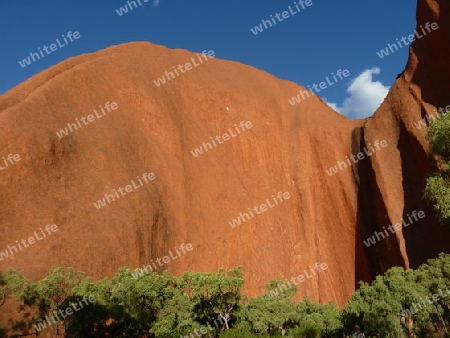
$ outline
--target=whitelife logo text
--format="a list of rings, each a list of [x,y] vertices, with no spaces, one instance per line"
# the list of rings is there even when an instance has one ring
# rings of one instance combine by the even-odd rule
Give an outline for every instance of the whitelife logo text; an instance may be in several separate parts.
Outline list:
[[[335,82],[330,81],[330,80],[327,75],[326,79],[325,77],[326,81],[327,82],[323,81],[318,84],[314,83],[311,88],[308,84],[309,91],[307,90],[303,90],[305,91],[300,90],[298,94],[290,99],[288,99],[288,102],[293,106],[310,97],[310,92],[316,91],[315,92],[316,94],[330,86],[331,86],[340,81],[337,78],[338,76],[340,80],[342,80],[347,77],[350,76],[350,72],[346,69],[342,71],[340,68],[338,71],[337,69],[336,75],[332,71],[332,76]],[[306,99],[305,97],[306,94]]]
[[[230,134],[226,133],[225,133],[221,136],[216,134],[215,138],[211,137],[210,138],[215,148],[216,147],[217,147],[215,140],[220,144],[222,144],[226,141],[230,140],[230,135],[232,139],[242,133],[235,123],[235,129],[237,133],[238,134],[234,134],[230,127],[228,130]],[[199,155],[203,154],[203,150],[205,153],[209,150],[207,146],[212,150],[213,148],[210,142],[202,142],[202,144],[199,148],[195,148],[191,153],[194,157],[198,157]],[[241,127],[242,131],[246,131],[247,129],[251,129],[253,126],[251,122],[249,121],[243,122],[245,121],[241,121],[239,125]]]
[[[417,223],[418,219],[417,216],[421,219],[425,217],[425,212],[423,211],[416,212],[418,211],[414,210],[411,215],[407,214],[408,220],[412,223],[406,223],[404,219],[402,219],[401,223],[397,223],[393,225],[394,226],[390,225],[388,227],[389,231],[393,234],[404,227],[406,228],[414,222],[411,219],[412,216]],[[368,247],[369,247],[382,239],[385,239],[385,233],[387,238],[390,234],[385,227],[383,227],[384,233],[382,232],[375,232],[375,235],[368,239],[363,241],[367,248]]]
[[[181,75],[181,74],[178,73],[177,68],[183,74],[192,69],[193,64],[195,68],[196,67],[200,65],[204,62],[202,58],[200,57],[203,57],[208,62],[209,58],[213,58],[215,55],[214,51],[210,50],[206,56],[206,50],[201,54],[197,54],[198,58],[199,64],[195,62],[194,58],[191,58],[192,64],[188,62],[183,65],[179,64],[176,68],[176,66],[172,66],[174,73],[175,71],[176,77],[172,71],[165,71],[164,75],[156,80],[153,80],[154,84],[158,87],[166,83],[166,77],[168,82],[169,81]],[[184,65],[184,70],[183,68]]]
[[[72,315],[73,313],[78,311],[84,308],[82,301],[88,306],[90,302],[93,305],[96,301],[94,296],[83,296],[83,300],[78,302],[79,308],[76,303],[72,303],[70,307],[69,307],[64,310],[61,309],[52,313],[45,317],[46,320],[42,321],[36,325],[32,325],[38,332],[47,327],[47,322],[49,326],[57,323],[59,321],[64,320],[68,316]],[[60,315],[63,318],[59,318]],[[51,318],[52,322],[49,322]],[[88,302],[89,299],[89,303]]]
[[[35,239],[39,241],[47,237],[44,231],[41,227],[40,229],[40,233],[41,231],[42,239],[35,230],[34,232],[34,236],[29,237],[26,241],[26,239],[22,239],[19,244],[19,240],[15,240],[17,245],[22,252],[23,249],[21,245],[21,244],[26,248],[30,245],[35,243]],[[0,250],[0,260],[1,262],[5,258],[8,258],[10,254],[11,256],[14,254],[13,250],[15,250],[15,253],[18,253],[18,248],[14,245],[10,246],[8,246],[6,250],[4,252]],[[50,235],[55,232],[59,230],[56,224],[51,225],[51,227],[48,223],[45,227],[45,230],[49,236]],[[9,250],[9,254],[8,253]]]
[[[375,150],[371,143],[369,143],[369,146],[373,152],[373,153],[369,152],[365,146],[363,149],[364,152],[360,152],[356,155],[350,155],[350,157],[353,162],[353,164],[357,164],[358,160],[362,160],[366,158],[366,156],[372,156],[375,152]],[[345,162],[341,161],[337,161],[337,164],[333,167],[331,167],[327,170],[325,170],[328,175],[331,176],[336,173],[338,173],[338,166],[340,170],[347,168],[347,164]],[[377,150],[380,150],[380,144],[383,148],[387,147],[388,144],[386,140],[381,140],[383,141],[376,140],[374,143]],[[353,165],[352,164],[349,159],[347,155],[345,157],[349,166]],[[357,157],[358,159],[355,158]]]
[[[271,204],[271,201],[268,199],[266,199],[267,205],[263,203],[259,207],[260,213],[258,210],[258,206],[254,206],[252,209],[248,208],[249,212],[252,217],[250,218],[249,214],[245,213],[240,213],[239,217],[236,219],[234,219],[230,222],[228,222],[233,229],[237,226],[235,225],[241,225],[241,219],[243,223],[244,222],[246,221],[245,217],[248,220],[255,217],[255,216],[252,211],[253,210],[258,215],[262,214],[264,212],[269,211],[268,207],[269,205],[270,209],[283,202],[283,198],[286,200],[290,198],[290,196],[289,192],[279,192],[275,198],[272,194],[272,202],[275,204]]]
[[[82,125],[78,118],[75,119],[77,124],[78,124],[78,127],[75,123],[71,124],[72,123],[68,123],[66,128],[61,130],[59,131],[61,132],[56,132],[57,135],[60,139],[64,137],[69,135],[69,129],[72,134],[74,130],[78,130],[78,128],[82,128],[82,126],[93,122],[96,120],[95,117],[99,119],[106,115],[106,113],[103,108],[107,109],[109,114],[112,110],[110,109],[115,110],[119,107],[118,106],[116,102],[109,103],[111,102],[106,102],[104,106],[105,107],[99,106],[99,107],[102,113],[100,116],[95,108],[93,111],[96,114],[91,114],[86,117],[83,116],[80,118],[83,123],[83,125]]]
[[[310,270],[311,276],[305,268],[304,273],[299,275],[295,277],[291,277],[290,281],[294,283],[296,285],[303,282],[307,279],[309,279],[313,278],[316,274],[316,270],[317,270],[317,274],[328,269],[328,265],[326,263],[322,263],[316,262],[314,266],[314,268],[310,266]],[[287,285],[285,283],[283,284],[280,283],[277,287],[266,292],[266,296],[269,298],[277,297],[280,293],[287,290],[287,288],[291,288],[292,286],[290,282],[288,280]]]
[[[178,256],[174,256],[171,250],[169,251],[169,255],[163,256],[162,258],[158,257],[155,260],[158,264],[161,268],[162,267],[166,264],[167,264],[171,261],[171,257],[173,261],[174,260],[178,258],[182,255],[179,250],[181,250],[184,255],[188,252],[193,250],[193,247],[191,243],[186,244],[182,243],[179,248],[175,247],[175,250]],[[145,272],[149,274],[148,267],[151,273],[157,270],[157,267],[153,259],[152,259],[149,265],[143,265],[143,269],[138,269],[136,273],[132,273],[133,278],[138,279],[138,278],[143,276]],[[160,262],[162,261],[163,263]]]
[[[274,18],[273,15],[270,15],[270,20],[261,20],[262,24],[258,24],[260,25],[250,29],[253,34],[256,35],[263,32],[264,31],[263,24],[266,30],[267,29],[271,27],[272,27],[272,21],[275,26],[278,23],[275,19],[276,17],[279,23],[286,19],[290,17],[290,15],[294,15],[300,12],[308,7],[312,6],[312,0],[308,0],[304,1],[303,0],[299,0],[298,3],[294,2],[295,8],[296,6],[297,11],[293,10],[291,6],[288,6],[289,12],[288,11],[284,11],[280,14],[281,13],[276,13]],[[269,24],[269,26],[266,25]]]
[[[29,52],[30,56],[23,60],[18,62],[21,67],[24,68],[29,65],[31,65],[31,59],[34,63],[35,62],[46,55],[48,55],[57,50],[58,50],[58,47],[61,48],[69,44],[67,40],[68,39],[72,42],[77,39],[81,38],[80,32],[76,31],[72,34],[71,30],[67,34],[67,39],[66,38],[63,33],[62,37],[65,43],[66,44],[61,44],[61,43],[58,38],[56,39],[57,45],[54,43],[49,46],[44,45],[43,50],[44,50],[46,54],[44,54],[40,47],[38,47],[38,50],[39,54],[37,53]],[[38,55],[40,54],[41,56]]]
[[[378,57],[382,59],[386,56],[390,55],[390,51],[392,53],[399,50],[400,49],[396,46],[398,45],[400,48],[404,48],[401,42],[403,42],[404,46],[409,46],[409,44],[413,42],[416,38],[419,39],[427,35],[424,28],[423,29],[422,24],[420,27],[424,35],[420,35],[415,29],[414,34],[409,35],[406,39],[404,36],[400,39],[401,43],[398,38],[396,38],[397,44],[393,44],[388,43],[388,46],[384,49],[383,49],[378,52],[377,53]],[[437,23],[435,21],[431,24],[428,22],[424,25],[429,34],[431,32],[430,28],[434,31],[438,29],[439,28]]]
[[[0,171],[4,170],[10,166],[11,165],[15,164],[15,163],[20,161],[21,159],[19,154],[9,154],[6,159],[3,156],[2,158],[4,166],[4,168],[0,162]]]
[[[113,191],[112,191],[118,199],[122,196],[124,196],[128,193],[132,192],[132,191],[137,189],[144,185],[145,184],[141,181],[144,180],[146,184],[147,183],[155,179],[155,175],[153,173],[147,174],[149,173],[145,173],[142,175],[142,179],[138,176],[137,178],[140,184],[139,186],[135,184],[134,180],[131,181],[132,185],[128,185],[123,188],[121,187],[117,189],[120,193],[120,196],[118,193],[115,188]],[[113,194],[104,194],[105,197],[101,200],[98,200],[97,203],[93,203],[96,208],[99,209],[105,206],[106,206],[106,202],[111,203],[111,202],[116,200]]]

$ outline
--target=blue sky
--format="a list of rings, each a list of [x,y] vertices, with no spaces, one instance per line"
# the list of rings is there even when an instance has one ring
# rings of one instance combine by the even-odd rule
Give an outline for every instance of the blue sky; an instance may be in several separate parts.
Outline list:
[[[119,17],[116,10],[128,3],[123,0],[102,1],[98,0],[44,0],[40,1],[10,0],[0,0],[0,66],[0,95],[32,76],[72,56],[94,52],[109,46],[134,41],[147,41],[173,48],[182,48],[192,51],[214,50],[217,58],[237,61],[266,71],[279,78],[293,81],[305,87],[322,81],[339,69],[348,69],[351,75],[318,94],[346,115],[352,118],[370,115],[400,72],[404,69],[408,54],[407,46],[381,59],[376,54],[398,38],[413,33],[415,26],[415,2],[381,0],[374,2],[350,0],[339,2],[334,1],[312,0],[312,5],[255,35],[249,30],[272,16],[287,10],[289,5],[296,12],[294,3],[299,0],[257,1],[208,1],[204,0],[190,1],[160,0],[157,6],[153,0],[140,0],[143,5]],[[22,69],[18,62],[45,45],[49,45],[69,31],[79,31],[82,37]],[[288,99],[297,93],[286,93]],[[362,74],[353,85],[351,81]]]

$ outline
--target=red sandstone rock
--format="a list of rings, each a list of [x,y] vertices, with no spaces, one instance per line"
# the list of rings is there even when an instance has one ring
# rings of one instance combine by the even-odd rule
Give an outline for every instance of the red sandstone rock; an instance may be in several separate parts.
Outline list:
[[[408,65],[373,118],[351,121],[335,112],[315,96],[292,107],[286,100],[304,89],[293,83],[277,79],[262,71],[230,61],[212,59],[159,87],[152,82],[174,66],[188,62],[195,54],[184,50],[173,50],[147,43],[130,43],[69,59],[37,75],[0,97],[0,156],[19,153],[22,160],[0,173],[1,250],[48,224],[57,224],[60,231],[0,262],[1,271],[11,266],[33,280],[44,277],[52,266],[70,266],[99,278],[112,275],[122,266],[139,267],[185,243],[192,243],[194,250],[163,266],[178,275],[185,271],[215,271],[219,267],[243,266],[246,276],[246,292],[250,295],[262,294],[266,283],[273,279],[290,279],[316,263],[326,262],[328,269],[298,285],[298,298],[306,295],[319,302],[333,300],[342,307],[361,279],[367,280],[395,265],[415,267],[442,251],[449,252],[450,232],[440,226],[422,198],[425,176],[435,168],[428,156],[428,146],[422,134],[412,125],[433,108],[449,104],[449,22],[444,20],[450,11],[447,1],[418,1],[418,24],[436,20],[441,29],[412,44]],[[367,249],[361,241],[414,210],[425,210],[427,218]],[[325,170],[378,139],[388,141],[389,146],[350,168],[328,177]],[[125,186],[145,172],[155,174],[156,179],[99,210],[92,204],[114,189]],[[61,139],[55,133],[106,102],[118,103],[118,109]],[[290,193],[290,199],[234,228],[228,222],[281,191]],[[189,152],[216,135],[221,135],[242,121],[251,121],[252,128],[197,157]]]

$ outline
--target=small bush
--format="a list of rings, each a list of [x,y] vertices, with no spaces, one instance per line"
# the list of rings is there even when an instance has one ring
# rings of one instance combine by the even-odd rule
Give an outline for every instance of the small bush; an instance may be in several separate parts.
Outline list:
[[[441,171],[433,174],[427,178],[425,191],[424,192],[424,197],[430,201],[438,215],[439,219],[444,223],[450,224],[450,113],[445,116],[433,122],[430,127],[427,134],[427,138],[430,144],[430,148],[433,153],[441,157],[439,163]]]

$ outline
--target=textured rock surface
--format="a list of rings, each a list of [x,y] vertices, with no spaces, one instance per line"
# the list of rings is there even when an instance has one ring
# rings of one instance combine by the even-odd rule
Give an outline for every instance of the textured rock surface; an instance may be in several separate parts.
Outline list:
[[[336,113],[315,96],[292,107],[287,100],[303,89],[292,82],[280,80],[262,71],[234,62],[212,59],[159,87],[152,82],[174,66],[188,62],[196,54],[145,43],[132,43],[69,59],[32,78],[0,97],[0,157],[12,153],[21,155],[21,161],[0,172],[0,250],[30,236],[46,224],[58,224],[58,232],[0,262],[1,271],[11,266],[33,280],[45,276],[51,266],[71,266],[99,278],[113,275],[120,266],[139,267],[185,243],[192,243],[194,250],[163,266],[178,275],[186,270],[213,271],[220,267],[243,266],[246,276],[246,292],[250,295],[262,294],[266,283],[273,279],[289,279],[318,262],[327,262],[328,269],[298,285],[300,297],[306,295],[319,302],[333,300],[342,306],[354,290],[357,280],[368,280],[394,265],[414,267],[442,251],[450,252],[450,232],[439,225],[421,197],[426,174],[434,169],[424,137],[412,124],[434,108],[449,104],[449,23],[443,20],[450,15],[449,3],[419,0],[418,24],[437,21],[440,29],[413,44],[407,67],[374,117],[366,120],[351,121]],[[415,210],[425,210],[427,217],[366,250],[361,240]],[[388,141],[388,146],[355,166],[328,177],[325,170],[378,139]],[[118,109],[61,139],[55,133],[109,100],[117,102]],[[153,172],[157,178],[100,210],[92,204],[114,189],[125,186],[145,172]],[[190,152],[214,136],[223,134],[241,121],[252,121],[253,128],[196,158]],[[290,193],[290,199],[233,229],[228,222],[281,191]]]
[[[393,264],[414,268],[423,263],[427,258],[434,257],[440,252],[450,252],[449,229],[438,225],[432,212],[422,198],[426,174],[437,169],[429,158],[429,149],[424,136],[424,128],[419,130],[414,125],[427,114],[435,116],[434,109],[450,105],[450,68],[447,60],[450,50],[450,25],[447,19],[450,15],[450,6],[448,2],[431,0],[423,1],[419,0],[417,10],[417,31],[428,22],[437,22],[440,28],[415,41],[411,46],[409,59],[405,70],[394,84],[384,102],[374,115],[364,125],[364,143],[370,143],[381,136],[387,140],[390,146],[381,152],[371,164],[369,168],[360,168],[361,173],[370,178],[370,191],[365,191],[359,202],[360,218],[359,227],[370,233],[392,223],[396,223],[414,210],[424,210],[427,216],[420,222],[415,223],[381,245],[372,247],[367,252],[372,273],[376,274],[384,271]]]

